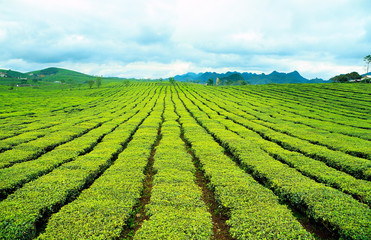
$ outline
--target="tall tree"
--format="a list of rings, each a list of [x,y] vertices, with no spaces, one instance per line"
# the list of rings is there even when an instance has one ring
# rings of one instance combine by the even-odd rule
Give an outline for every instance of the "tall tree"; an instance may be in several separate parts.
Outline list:
[[[366,55],[368,56],[364,57],[364,61],[365,61],[367,65],[367,69],[366,74],[367,75],[369,71],[369,65],[371,62],[371,55]]]
[[[101,86],[102,82],[102,78],[101,77],[97,77],[96,80],[96,84],[98,88]]]
[[[95,82],[95,81],[91,79],[87,81],[88,84],[90,88],[91,89]]]
[[[175,78],[174,77],[170,77],[169,79],[169,83],[172,84],[176,83],[175,82]]]
[[[209,78],[207,81],[207,85],[211,85],[210,86],[214,85],[214,83],[213,79]]]

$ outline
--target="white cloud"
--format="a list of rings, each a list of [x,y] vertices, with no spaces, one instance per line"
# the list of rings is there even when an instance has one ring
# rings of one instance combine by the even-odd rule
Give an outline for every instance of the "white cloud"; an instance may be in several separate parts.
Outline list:
[[[364,72],[362,58],[370,53],[371,39],[371,18],[368,13],[371,8],[371,0],[315,0],[311,1],[295,0],[285,0],[281,1],[265,0],[256,1],[252,0],[140,0],[136,1],[122,0],[68,0],[64,1],[52,0],[21,0],[3,1],[1,2],[0,15],[0,67],[29,71],[50,66],[73,67],[74,70],[109,76],[126,74],[139,77],[153,76],[158,78],[162,73],[164,77],[188,71],[202,71],[206,69],[213,71],[224,70],[259,71],[268,73],[274,70],[281,71],[297,70],[307,77],[319,77],[328,78],[343,71],[355,71]]]

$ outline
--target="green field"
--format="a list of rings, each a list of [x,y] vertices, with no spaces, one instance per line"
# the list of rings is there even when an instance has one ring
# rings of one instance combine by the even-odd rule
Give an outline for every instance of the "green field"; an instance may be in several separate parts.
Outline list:
[[[129,84],[109,83],[100,88],[62,89],[55,87],[10,89],[6,85],[0,87],[0,239],[340,239],[371,239],[371,86],[367,84],[297,84],[221,87],[182,83],[170,84],[166,82],[133,82]]]

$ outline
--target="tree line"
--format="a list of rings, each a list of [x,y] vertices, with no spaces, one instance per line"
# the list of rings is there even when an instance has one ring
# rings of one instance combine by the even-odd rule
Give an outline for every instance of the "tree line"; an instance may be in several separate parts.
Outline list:
[[[352,72],[350,73],[337,75],[329,79],[333,82],[345,83],[346,82],[362,82],[369,83],[371,82],[371,78],[370,78],[367,76],[369,72],[369,65],[371,62],[371,55],[368,55],[363,59],[366,64],[367,68],[366,72],[365,77],[361,77],[363,76],[356,72]]]

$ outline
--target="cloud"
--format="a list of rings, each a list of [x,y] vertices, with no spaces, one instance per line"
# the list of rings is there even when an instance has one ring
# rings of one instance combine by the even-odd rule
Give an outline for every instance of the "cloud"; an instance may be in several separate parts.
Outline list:
[[[305,77],[321,77],[325,78],[354,69],[363,73],[363,57],[369,54],[371,42],[370,17],[367,10],[371,8],[371,2],[367,0],[319,0],[307,1],[287,0],[279,1],[263,0],[259,1],[247,0],[207,0],[203,1],[191,0],[139,0],[134,2],[126,0],[67,0],[63,1],[51,0],[14,0],[1,2],[0,17],[0,67],[29,71],[50,66],[71,67],[75,70],[100,75],[112,76],[116,74],[122,76],[151,77],[168,76],[184,71],[221,70],[260,71],[268,73],[274,70],[281,71],[299,70]]]
[[[138,72],[142,73],[139,78],[155,78],[168,77],[190,71],[192,68],[191,63],[177,61],[165,64],[156,62],[138,62],[140,61],[127,64],[115,62],[111,62],[103,64],[93,64],[89,63],[83,64],[77,64],[69,62],[63,64],[72,69],[83,69],[85,72],[96,75],[131,78],[138,78]]]

